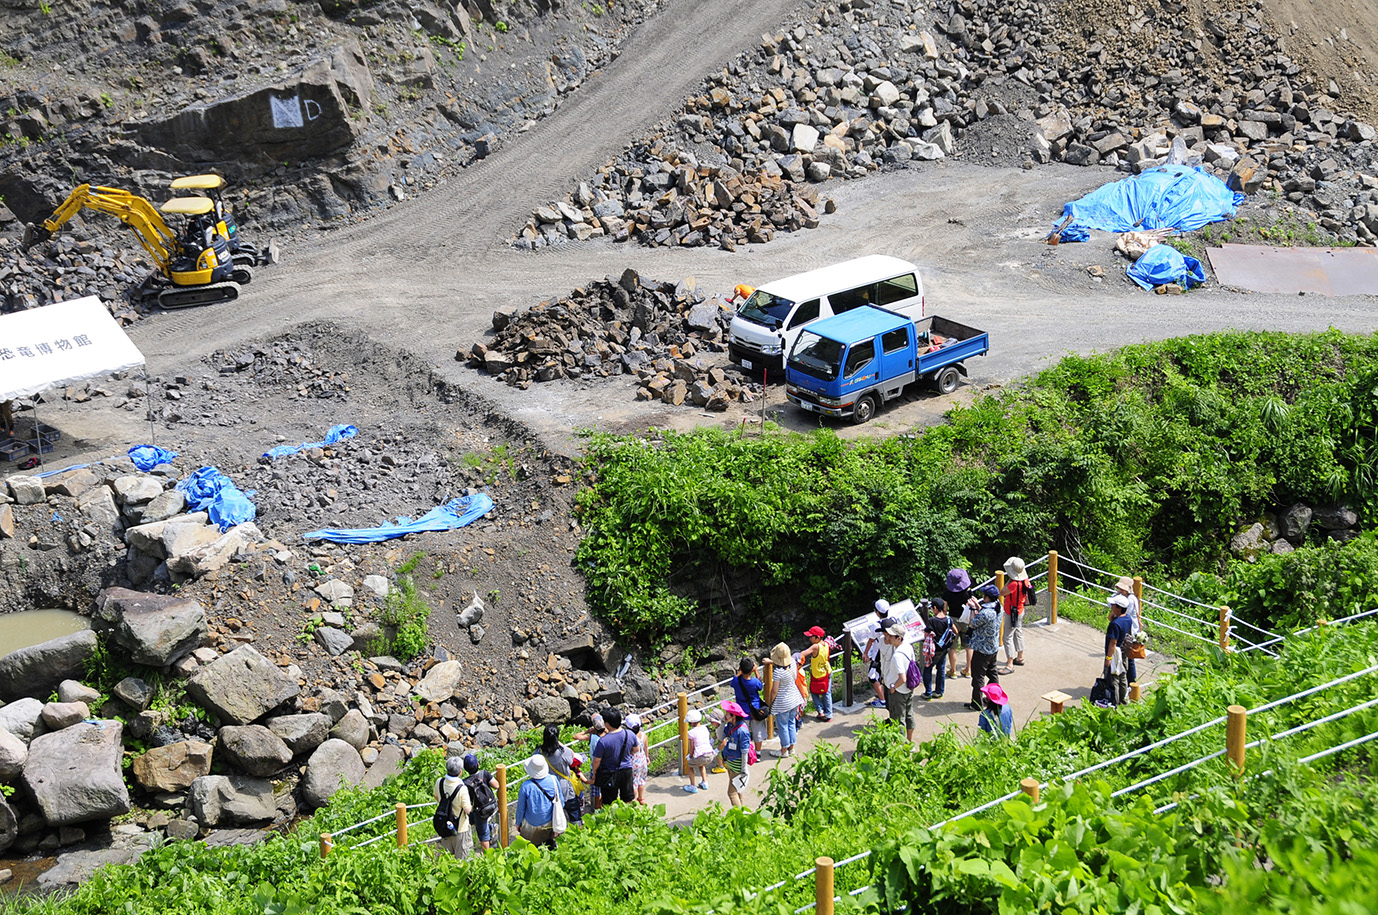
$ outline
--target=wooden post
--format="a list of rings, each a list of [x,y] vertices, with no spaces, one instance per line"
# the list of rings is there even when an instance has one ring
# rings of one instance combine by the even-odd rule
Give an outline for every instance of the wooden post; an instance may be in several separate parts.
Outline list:
[[[333,849],[333,838],[331,834],[327,833],[321,833],[319,839],[320,857],[325,860]]]
[[[1138,703],[1137,702],[1141,701],[1141,692],[1139,683],[1136,681],[1129,684],[1129,701]]]
[[[1048,554],[1048,577],[1047,575],[1049,598],[1049,625],[1057,624],[1058,604],[1058,553],[1054,550],[1050,550]]]
[[[852,707],[854,702],[854,688],[852,664],[852,658],[855,647],[851,633],[848,629],[844,634],[844,639],[843,643],[845,699],[847,707]]]
[[[1219,646],[1221,650],[1228,650],[1230,626],[1230,608],[1222,605],[1219,609],[1219,621],[1218,634]]]
[[[1141,576],[1135,576],[1133,579],[1132,592],[1142,608],[1143,580]],[[1142,616],[1142,610],[1140,612]]]
[[[1237,705],[1230,705],[1227,709],[1227,754],[1233,767],[1236,777],[1242,775],[1245,765],[1246,721],[1247,711],[1244,707]]]
[[[1037,778],[1028,777],[1021,780],[1020,785],[1021,791],[1028,796],[1033,804],[1039,803],[1040,797],[1040,784]]]
[[[507,770],[506,765],[499,765],[496,772],[498,783],[498,814],[500,819],[499,826],[499,847],[506,848],[510,843],[508,811]]]
[[[679,734],[680,742],[680,772],[682,776],[688,774],[687,760],[688,756],[688,732],[687,719],[688,705],[686,692],[677,693],[678,705]]]
[[[405,847],[408,843],[408,829],[406,804],[399,802],[395,804],[396,826],[396,843],[398,848]]]
[[[1005,643],[1005,630],[1007,614],[1003,613],[1003,603],[1002,599],[1005,586],[1005,574],[1003,569],[996,572],[995,577],[995,584],[999,592],[1001,592],[1001,597],[997,599],[997,614],[1000,621],[999,638],[997,645],[997,653],[1002,650]]]
[[[773,682],[774,670],[774,665],[772,660],[766,660],[764,665],[763,694],[761,698],[763,705],[765,701],[765,696],[769,694],[771,686]],[[774,737],[774,725],[773,716],[768,715],[766,719],[766,724],[767,738]],[[746,709],[749,714],[750,709]]]
[[[815,911],[820,915],[834,915],[834,860],[829,857],[817,857],[815,863],[815,894],[816,902]]]

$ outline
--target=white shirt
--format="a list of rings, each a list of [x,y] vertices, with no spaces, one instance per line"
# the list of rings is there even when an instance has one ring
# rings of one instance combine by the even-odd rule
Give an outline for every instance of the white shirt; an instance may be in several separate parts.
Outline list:
[[[912,691],[905,683],[905,678],[909,670],[910,662],[916,660],[912,645],[907,642],[903,642],[890,650],[888,659],[883,653],[883,683],[888,688],[907,695]],[[899,685],[895,685],[898,679]]]
[[[688,729],[689,757],[700,757],[713,753],[711,738],[707,726],[700,724]]]

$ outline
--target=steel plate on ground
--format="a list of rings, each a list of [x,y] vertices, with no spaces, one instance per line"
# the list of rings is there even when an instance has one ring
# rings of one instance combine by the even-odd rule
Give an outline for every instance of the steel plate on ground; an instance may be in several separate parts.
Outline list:
[[[1219,284],[1267,293],[1315,293],[1334,296],[1361,295],[1378,295],[1378,248],[1292,248],[1228,244],[1206,250]]]

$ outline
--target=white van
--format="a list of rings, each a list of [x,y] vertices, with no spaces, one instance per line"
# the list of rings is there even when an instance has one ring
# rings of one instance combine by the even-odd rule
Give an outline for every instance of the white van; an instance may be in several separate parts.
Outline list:
[[[803,273],[766,284],[758,288],[740,305],[729,329],[729,358],[744,368],[782,371],[784,356],[790,351],[802,328],[812,321],[842,313],[863,305],[878,305],[916,320],[924,316],[924,294],[919,269],[912,264],[891,256],[871,255]]]

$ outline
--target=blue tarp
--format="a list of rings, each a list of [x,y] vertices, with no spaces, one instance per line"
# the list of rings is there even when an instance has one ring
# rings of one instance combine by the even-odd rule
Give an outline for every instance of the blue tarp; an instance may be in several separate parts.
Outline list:
[[[248,499],[252,492],[247,494],[238,489],[232,481],[213,466],[204,466],[177,484],[176,489],[185,495],[189,512],[206,511],[211,522],[216,524],[222,532],[241,523],[253,520],[256,515],[256,506]]]
[[[1166,165],[1101,187],[1078,200],[1065,205],[1059,224],[1070,215],[1073,219],[1061,236],[1063,241],[1079,240],[1066,234],[1068,229],[1096,229],[1115,232],[1125,232],[1140,229],[1172,228],[1182,232],[1194,231],[1208,224],[1234,217],[1236,208],[1247,198],[1230,190],[1223,181],[1201,169],[1178,165]]]
[[[418,519],[399,517],[391,524],[385,524],[374,528],[354,529],[323,529],[303,534],[305,540],[324,540],[333,542],[358,544],[379,542],[415,533],[447,531],[466,526],[491,511],[494,506],[492,499],[485,494],[480,493],[470,496],[461,497],[433,509]]]
[[[128,454],[137,469],[143,472],[148,472],[158,465],[169,463],[177,457],[177,453],[150,445],[137,445],[128,450]]]
[[[1126,270],[1128,277],[1147,291],[1157,286],[1175,282],[1185,289],[1204,283],[1206,279],[1202,265],[1197,259],[1186,256],[1168,244],[1158,244],[1153,246]]]
[[[284,445],[275,447],[266,452],[263,456],[274,460],[278,458],[296,453],[302,450],[313,448],[321,448],[335,444],[342,440],[354,437],[358,431],[355,426],[348,424],[340,424],[331,428],[322,441],[305,443],[295,446]]]

